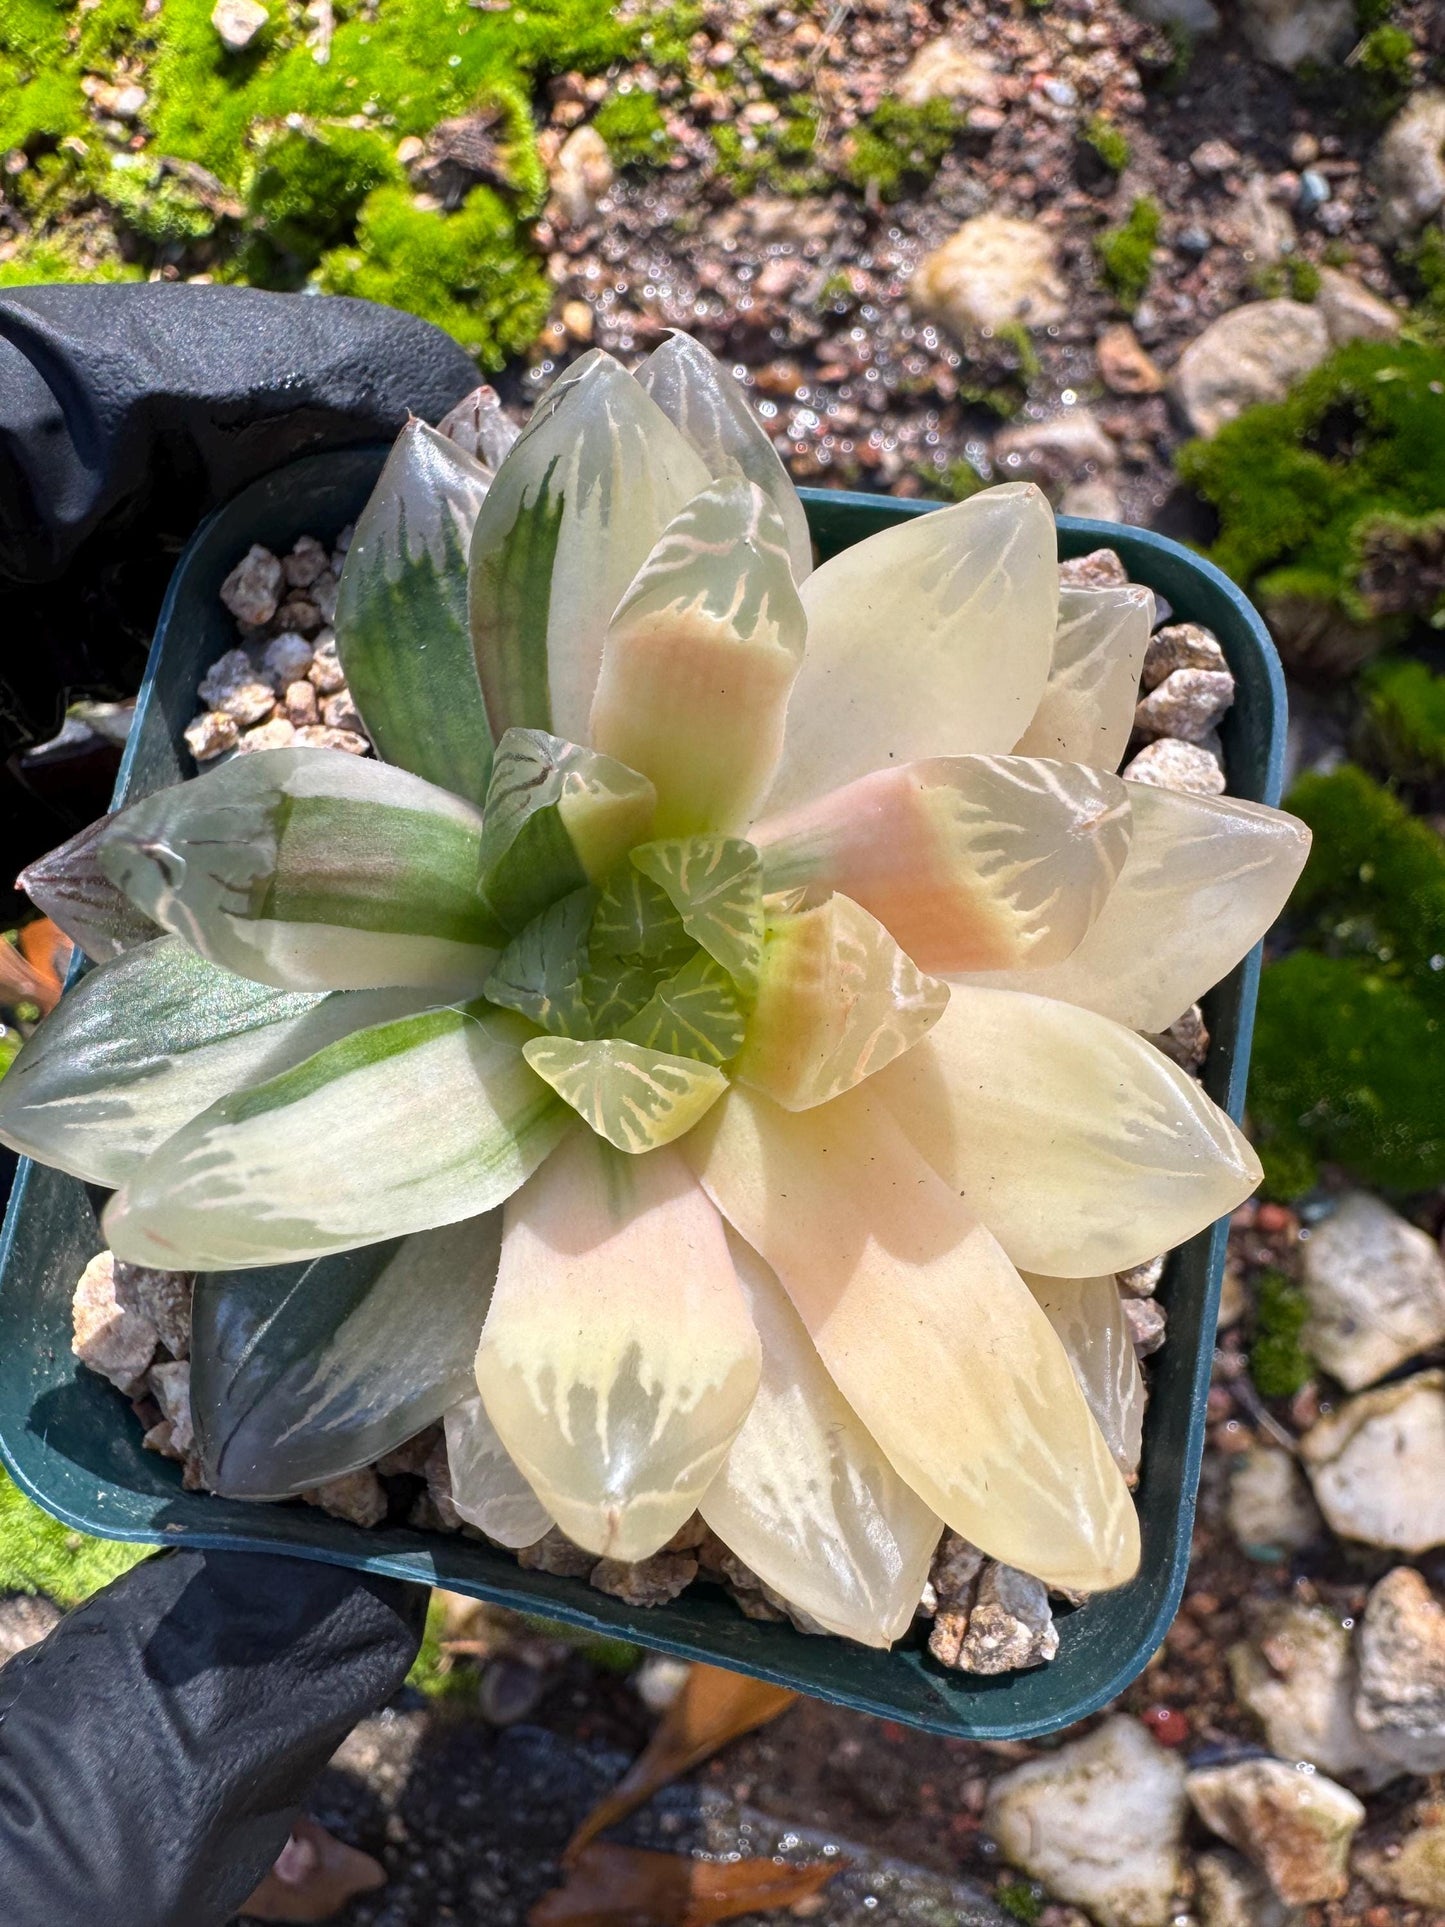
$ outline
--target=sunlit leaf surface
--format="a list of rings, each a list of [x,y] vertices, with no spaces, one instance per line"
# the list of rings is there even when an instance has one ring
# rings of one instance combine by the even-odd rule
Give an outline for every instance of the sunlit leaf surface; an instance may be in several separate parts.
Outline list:
[[[646,1004],[621,1027],[623,1036],[634,1043],[714,1065],[722,1065],[736,1056],[745,1035],[746,1017],[733,979],[710,956],[700,952],[659,982]]]
[[[462,1517],[496,1543],[513,1548],[535,1544],[554,1523],[508,1455],[474,1389],[445,1413],[445,1434],[453,1504]],[[474,1382],[470,1356],[466,1375],[469,1388]]]
[[[1019,755],[1056,758],[1111,772],[1119,767],[1131,733],[1143,661],[1154,619],[1155,601],[1149,588],[1132,585],[1093,589],[1065,586],[1060,589],[1058,622],[1048,680],[1034,717],[1016,747]]]
[[[670,1142],[688,1130],[727,1089],[727,1078],[708,1064],[616,1038],[590,1043],[546,1036],[531,1040],[523,1050],[529,1064],[596,1132],[621,1151],[637,1154]]]
[[[1085,1397],[1121,1471],[1128,1475],[1137,1470],[1140,1462],[1146,1393],[1144,1383],[1114,1275],[1094,1278],[1048,1278],[1026,1272],[1022,1276],[1065,1347]]]
[[[554,1035],[587,1038],[594,1035],[594,1021],[583,996],[582,981],[588,965],[588,934],[597,894],[585,886],[550,906],[509,943],[486,980],[485,994],[491,1002],[513,1009]]]
[[[139,911],[120,888],[106,876],[99,862],[98,841],[114,819],[107,814],[50,852],[29,864],[16,879],[16,886],[93,962],[113,958],[161,935],[160,926]]]

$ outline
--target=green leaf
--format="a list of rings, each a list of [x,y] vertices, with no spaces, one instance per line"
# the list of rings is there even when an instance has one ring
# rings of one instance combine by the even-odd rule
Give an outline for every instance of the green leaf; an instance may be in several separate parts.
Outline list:
[[[612,758],[533,729],[512,728],[499,742],[485,804],[481,857],[481,892],[504,928],[515,933],[560,897],[585,884],[599,882],[649,829],[656,798],[651,783]]]
[[[472,541],[469,602],[473,643],[494,738],[513,725],[545,729],[575,743],[586,740],[606,627],[617,604],[665,525],[709,480],[708,468],[636,382],[610,357],[595,349],[572,366],[542,397],[528,426],[502,464],[482,507]]]
[[[282,1499],[372,1462],[434,1422],[473,1390],[472,1364],[494,1281],[500,1247],[501,1214],[493,1214],[295,1265],[201,1275],[193,1299],[191,1406],[208,1485],[223,1495],[250,1499]]]
[[[712,1064],[726,1063],[742,1048],[746,1026],[745,1013],[733,978],[712,958],[700,952],[661,983],[642,1010],[622,1027],[622,1037],[639,1045]]]
[[[352,696],[381,757],[477,803],[485,793],[492,757],[492,740],[472,647],[467,602],[468,557],[472,532],[491,480],[486,469],[426,423],[412,419],[401,432],[355,530],[341,579],[335,617],[337,649]]]
[[[402,984],[462,996],[477,993],[503,936],[475,890],[483,821],[475,807],[399,769],[335,751],[307,748],[257,752],[122,810],[99,840],[102,869],[143,911],[215,962],[259,981],[294,990],[360,989]]]
[[[651,960],[682,958],[693,948],[682,919],[665,890],[629,864],[620,864],[603,888],[593,920],[591,941],[594,960],[603,957]]]
[[[656,842],[632,850],[632,865],[661,886],[678,911],[688,934],[747,991],[756,983],[763,939],[762,864],[756,848],[740,839],[717,836],[702,836]]]
[[[674,1055],[615,1038],[592,1042],[547,1037],[534,1039],[524,1047],[529,1065],[600,1135],[621,1151],[640,1154],[670,1142],[690,1129],[727,1089],[729,1080],[718,1070],[689,1057]]]
[[[422,999],[416,991],[392,990],[337,994],[286,992],[235,975],[204,959],[177,938],[166,936],[97,966],[79,981],[24,1046],[0,1085],[0,1141],[89,1182],[116,1187],[181,1126],[230,1092],[273,1076],[352,1031],[414,1010]]]
[[[521,1047],[532,1033],[517,1017],[479,1003],[434,1009],[354,1033],[268,1081],[222,1100],[180,1129],[133,1174],[105,1212],[106,1242],[127,1261],[170,1269],[221,1270],[302,1260],[476,1216],[501,1204],[545,1158],[567,1125],[568,1113],[526,1064]]]
[[[493,1003],[518,1012],[543,1029],[557,1035],[586,1038],[595,1034],[581,987],[588,960],[587,937],[597,893],[585,887],[571,893],[538,916],[507,946],[486,981],[485,996]]]
[[[613,1036],[647,1004],[665,971],[638,961],[593,955],[581,983],[582,995],[591,1015],[594,1034],[599,1037]]]
[[[90,959],[97,962],[118,956],[161,935],[159,926],[136,909],[124,892],[105,875],[99,861],[98,842],[115,818],[108,814],[25,868],[17,879],[17,886]]]

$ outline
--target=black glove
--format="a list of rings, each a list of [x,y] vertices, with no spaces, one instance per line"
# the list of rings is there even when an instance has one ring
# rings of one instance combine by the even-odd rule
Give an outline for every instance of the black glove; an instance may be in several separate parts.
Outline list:
[[[427,1590],[311,1562],[247,1554],[176,1550],[144,1562],[69,1615],[44,1642],[12,1659],[0,1673],[0,1920],[13,1927],[222,1927],[251,1893],[287,1841],[300,1796],[349,1729],[398,1690],[419,1647]]]

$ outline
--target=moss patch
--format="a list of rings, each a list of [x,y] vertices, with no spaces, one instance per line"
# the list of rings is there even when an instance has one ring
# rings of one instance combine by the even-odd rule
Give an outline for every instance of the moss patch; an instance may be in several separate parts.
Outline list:
[[[1132,312],[1142,299],[1152,273],[1154,249],[1159,237],[1162,215],[1159,205],[1152,197],[1140,197],[1133,202],[1128,218],[1122,225],[1106,230],[1096,238],[1095,247],[1104,281],[1123,307]]]
[[[930,180],[966,123],[966,115],[947,100],[935,99],[916,106],[886,98],[854,133],[844,171],[851,184],[889,202],[898,198],[910,181]]]
[[[0,1592],[44,1593],[66,1609],[82,1601],[149,1555],[153,1548],[97,1540],[67,1528],[31,1503],[4,1473],[0,1471]]]
[[[612,94],[598,109],[592,124],[606,142],[614,163],[619,166],[656,165],[665,160],[673,144],[667,132],[665,117],[655,97],[649,91],[634,90]]]
[[[1371,664],[1362,677],[1372,750],[1390,774],[1406,782],[1423,782],[1445,775],[1445,676],[1434,671],[1422,660],[1393,656]]]
[[[1079,137],[1109,171],[1117,175],[1123,173],[1131,158],[1131,149],[1129,141],[1117,124],[1101,113],[1094,113],[1085,121]]]
[[[1288,1398],[1299,1392],[1312,1376],[1313,1365],[1300,1340],[1310,1312],[1303,1291],[1278,1271],[1264,1271],[1256,1282],[1255,1333],[1249,1356],[1251,1376],[1258,1391],[1266,1398]]]

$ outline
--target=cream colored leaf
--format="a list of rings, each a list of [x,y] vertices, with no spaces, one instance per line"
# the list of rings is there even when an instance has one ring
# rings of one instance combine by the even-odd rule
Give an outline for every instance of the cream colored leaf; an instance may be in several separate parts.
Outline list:
[[[591,720],[591,742],[649,777],[658,791],[657,834],[679,836],[744,824],[769,784],[781,750],[788,699],[803,651],[806,622],[792,579],[782,521],[768,498],[753,484],[736,480],[716,484],[693,499],[670,523],[620,603],[607,634]]]
[[[932,1511],[988,1554],[1055,1585],[1093,1590],[1121,1584],[1137,1569],[1140,1539],[1134,1507],[1054,1330],[994,1239],[909,1145],[868,1084],[824,1107],[791,1116],[754,1093],[735,1088],[681,1147],[712,1198],[734,1228],[777,1273],[839,1390],[902,1477]]]
[[[939,972],[1030,966],[1068,956],[1099,912],[1124,863],[1129,844],[1130,810],[1124,783],[1093,769],[1024,757],[967,756],[935,759],[875,772],[781,817],[769,818],[750,833],[763,856],[765,890],[770,893],[802,887],[812,901],[834,889],[853,899],[875,916],[921,969]]]
[[[706,1523],[763,1582],[832,1632],[875,1646],[888,1646],[906,1631],[918,1607],[942,1523],[900,1477],[834,1384],[774,1271],[732,1231],[728,1245],[762,1343],[763,1369],[757,1396],[700,1508]]]
[[[794,579],[801,582],[812,570],[812,547],[804,507],[780,457],[750,406],[743,390],[721,363],[691,337],[680,331],[672,333],[638,368],[636,378],[707,464],[715,479],[739,472],[768,496],[784,525]]]
[[[760,1345],[732,1265],[721,1220],[673,1147],[630,1158],[587,1131],[569,1138],[507,1206],[500,1271],[477,1357],[477,1382],[488,1414],[512,1460],[568,1538],[596,1554],[631,1561],[650,1556],[691,1515],[736,1434],[757,1391]]]
[[[1127,1476],[1137,1471],[1140,1461],[1146,1392],[1114,1275],[1091,1278],[1049,1278],[1025,1272],[1023,1278],[1063,1343],[1086,1399],[1121,1471]]]
[[[690,1128],[727,1089],[728,1079],[713,1066],[615,1038],[597,1042],[578,1042],[563,1038],[538,1037],[523,1046],[527,1062],[587,1124],[619,1150],[638,1154],[668,1144]]]
[[[1052,656],[1058,601],[1055,528],[1047,500],[1032,484],[1011,484],[980,492],[962,504],[905,520],[839,553],[816,571],[800,589],[809,627],[806,652],[789,705],[782,763],[765,806],[768,816],[795,807],[876,769],[934,756],[1011,751],[1038,707]]]
[[[451,1407],[443,1417],[452,1501],[459,1515],[491,1540],[511,1549],[532,1545],[550,1530],[553,1520],[507,1454],[479,1396],[474,1395]]]
[[[780,918],[768,928],[755,1007],[733,1074],[794,1112],[822,1104],[876,1072],[913,1047],[939,1019],[948,1000],[948,987],[921,972],[874,917],[845,896],[837,895],[818,907]]]
[[[1135,584],[1094,589],[1065,586],[1060,590],[1059,617],[1049,675],[1037,712],[1015,749],[1018,755],[1055,758],[1113,772],[1119,767],[1131,732],[1143,661],[1154,619],[1155,605],[1152,590]]]
[[[1309,853],[1310,831],[1296,817],[1258,804],[1171,791],[1129,782],[1133,833],[1128,857],[1113,892],[1078,947],[1065,961],[1039,970],[995,972],[973,978],[984,985],[1021,989],[1093,1010],[1149,1034],[1161,1032],[1240,961],[1278,917]]]
[[[1181,1069],[1132,1031],[1093,1013],[1025,993],[955,985],[947,1010],[928,1038],[877,1080],[877,1091],[919,1152],[978,1215],[1018,1267],[1053,1277],[1087,1277],[1124,1270],[1184,1241],[1250,1196],[1261,1176],[1259,1160],[1236,1126]]]

